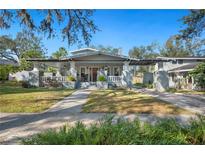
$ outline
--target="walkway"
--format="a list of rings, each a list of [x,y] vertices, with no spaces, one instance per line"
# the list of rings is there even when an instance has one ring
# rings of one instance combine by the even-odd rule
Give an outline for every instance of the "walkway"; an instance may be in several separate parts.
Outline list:
[[[204,97],[200,96],[196,96],[180,94],[177,94],[165,92],[163,93],[147,89],[135,89],[135,91],[136,91],[148,94],[159,99],[169,102],[175,105],[192,111],[201,114],[205,115],[205,101]]]

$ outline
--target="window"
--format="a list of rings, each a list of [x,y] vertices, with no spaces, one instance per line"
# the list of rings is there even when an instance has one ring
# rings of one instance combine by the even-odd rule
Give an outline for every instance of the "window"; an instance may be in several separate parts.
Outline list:
[[[183,64],[183,60],[178,60],[178,64]]]
[[[106,68],[107,72],[107,76],[110,76],[110,67],[108,67]]]
[[[114,67],[114,76],[119,76],[120,72],[119,74],[119,68],[118,67]]]
[[[172,64],[177,64],[177,62],[178,61],[174,60],[173,59]]]

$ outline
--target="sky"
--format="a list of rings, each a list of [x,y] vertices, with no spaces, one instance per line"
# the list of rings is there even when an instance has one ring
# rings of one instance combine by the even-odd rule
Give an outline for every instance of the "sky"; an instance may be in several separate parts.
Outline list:
[[[153,42],[157,42],[163,45],[170,36],[174,35],[179,33],[183,26],[183,22],[179,20],[185,15],[189,14],[189,10],[96,10],[92,18],[100,30],[95,34],[93,36],[90,45],[101,45],[117,47],[121,47],[124,55],[128,54],[129,50],[135,46],[147,45]],[[58,50],[59,47],[65,47],[69,51],[78,49],[79,47],[78,45],[74,45],[68,48],[67,40],[63,41],[60,37],[52,39],[48,39],[45,37],[43,37],[43,43],[47,51],[47,55],[49,55],[53,52]],[[19,24],[15,24],[11,29],[7,30],[0,30],[0,35],[10,35],[14,37],[16,33],[22,29]],[[35,14],[34,20],[38,20],[39,14]],[[81,48],[86,47],[85,45]]]

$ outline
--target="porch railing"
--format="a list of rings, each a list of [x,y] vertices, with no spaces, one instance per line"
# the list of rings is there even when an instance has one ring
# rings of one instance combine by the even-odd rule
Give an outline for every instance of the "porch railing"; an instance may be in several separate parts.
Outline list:
[[[67,81],[66,77],[67,78],[66,76],[41,76],[40,79],[41,81],[46,82],[51,80],[55,80],[61,82],[66,82]]]
[[[42,82],[46,82],[52,80],[58,81],[61,82],[66,82],[67,81],[67,77],[65,76],[41,76],[40,79]],[[122,78],[121,76],[108,76],[107,78],[108,82],[121,82]]]
[[[107,77],[108,81],[109,82],[121,82],[122,77],[120,76],[109,76]]]

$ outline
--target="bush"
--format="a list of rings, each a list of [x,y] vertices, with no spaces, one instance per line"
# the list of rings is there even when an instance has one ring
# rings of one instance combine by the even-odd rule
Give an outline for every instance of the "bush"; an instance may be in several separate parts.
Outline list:
[[[134,86],[136,86],[138,88],[145,88],[152,89],[153,88],[153,84],[149,83],[150,84],[137,83],[135,83]]]
[[[76,81],[76,79],[72,76],[68,76],[67,79],[69,81]]]
[[[28,81],[22,81],[22,87],[25,88],[30,88],[31,86]]]
[[[22,81],[10,80],[12,81],[9,80],[7,81],[3,81],[5,82],[0,83],[0,86],[6,86],[15,87],[19,87],[20,86],[21,88],[22,84]]]
[[[87,145],[93,144],[94,145],[121,145],[138,144],[142,145],[147,144],[153,144],[157,145],[164,144],[205,144],[205,118],[201,116],[198,120],[192,120],[189,124],[185,126],[179,124],[175,119],[170,119],[160,120],[153,125],[149,123],[142,123],[137,119],[132,122],[119,118],[115,123],[112,117],[107,117],[99,122],[98,124],[92,124],[89,128],[80,122],[76,123],[76,125],[72,127],[66,126],[60,128],[60,130],[49,130],[44,132],[22,140],[23,144],[44,144],[51,145],[55,144],[64,145],[76,145],[74,144],[82,145],[86,144]]]
[[[104,77],[106,76],[101,75],[98,77],[98,81],[104,82],[108,80]]]
[[[173,93],[177,92],[177,89],[176,88],[170,88],[165,91]]]

